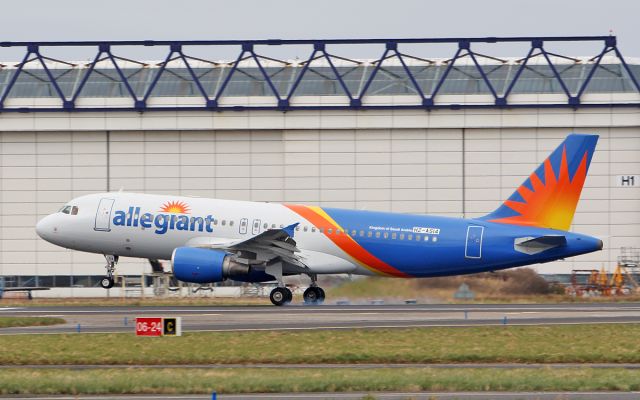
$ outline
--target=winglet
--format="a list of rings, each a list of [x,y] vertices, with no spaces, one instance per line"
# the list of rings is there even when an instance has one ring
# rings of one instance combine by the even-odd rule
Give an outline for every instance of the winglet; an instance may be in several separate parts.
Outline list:
[[[508,224],[540,227],[566,231],[569,230],[595,149],[598,139],[598,135],[570,134],[551,154],[497,210],[481,218],[486,221]]]
[[[293,237],[294,235],[295,229],[299,224],[300,223],[295,223],[281,229],[286,232],[290,237]]]

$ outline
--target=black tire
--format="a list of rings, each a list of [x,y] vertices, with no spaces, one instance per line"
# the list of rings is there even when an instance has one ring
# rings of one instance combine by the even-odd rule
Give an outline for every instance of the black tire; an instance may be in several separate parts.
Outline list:
[[[105,289],[109,289],[113,287],[114,286],[114,282],[113,278],[107,277],[105,277],[101,279],[100,283],[101,287]]]
[[[288,289],[280,287],[276,287],[271,291],[270,296],[270,300],[274,306],[282,306],[290,301],[289,297],[291,293]]]
[[[290,289],[286,288],[284,288],[287,294],[287,299],[286,304],[287,304],[291,303],[293,299],[293,295]]]
[[[325,292],[322,288],[318,287],[316,288],[319,294],[317,303],[318,305],[323,303],[325,299]]]
[[[305,290],[305,291],[303,295],[304,304],[311,305],[317,304],[318,301],[320,296],[320,292],[317,287],[310,287]]]

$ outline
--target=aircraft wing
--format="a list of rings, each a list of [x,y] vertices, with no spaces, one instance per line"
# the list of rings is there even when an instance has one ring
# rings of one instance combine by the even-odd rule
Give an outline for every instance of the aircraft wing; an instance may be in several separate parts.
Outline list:
[[[288,265],[305,269],[307,268],[302,257],[298,253],[300,252],[293,237],[295,229],[298,223],[283,228],[266,230],[258,235],[245,240],[241,240],[227,241],[209,237],[195,238],[187,242],[187,246],[207,248],[224,250],[235,255],[234,260],[241,263],[250,265],[269,264],[279,259]]]
[[[35,291],[50,290],[50,288],[46,287],[2,287],[1,289],[0,287],[0,291],[8,292],[13,291]]]
[[[546,236],[515,238],[514,245],[515,250],[529,255],[537,254],[549,249],[558,247],[565,246],[567,242],[565,236],[561,235],[544,235]]]

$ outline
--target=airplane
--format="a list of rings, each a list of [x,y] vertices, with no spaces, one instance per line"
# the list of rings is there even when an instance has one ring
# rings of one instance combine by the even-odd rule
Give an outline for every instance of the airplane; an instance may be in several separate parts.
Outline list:
[[[37,223],[36,232],[42,239],[65,248],[105,255],[107,275],[100,284],[106,289],[113,287],[115,267],[119,257],[136,257],[157,260],[170,260],[174,276],[180,281],[205,284],[231,279],[244,282],[277,281],[277,286],[270,292],[270,300],[276,307],[292,302],[292,292],[284,285],[283,276],[307,275],[312,282],[303,295],[304,304],[321,304],[325,298],[325,292],[317,283],[317,276],[325,274],[375,275],[402,278],[413,278],[471,274],[547,262],[601,250],[604,244],[600,239],[568,231],[572,221],[598,139],[598,135],[570,134],[503,204],[486,216],[470,219],[322,207],[306,205],[224,200],[121,192],[92,194],[73,199],[57,212],[45,217]]]

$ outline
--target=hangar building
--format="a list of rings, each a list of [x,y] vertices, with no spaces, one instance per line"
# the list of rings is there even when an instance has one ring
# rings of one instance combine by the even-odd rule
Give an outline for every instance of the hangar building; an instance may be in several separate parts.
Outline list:
[[[33,228],[40,218],[55,211],[71,198],[89,193],[118,190],[274,202],[310,203],[326,206],[465,217],[481,216],[497,208],[569,132],[598,133],[600,139],[572,229],[604,238],[604,251],[535,267],[543,274],[569,274],[572,269],[614,268],[621,247],[640,245],[640,59],[624,59],[613,36],[566,38],[527,38],[265,41],[2,43],[2,48],[20,52],[22,60],[0,64],[0,215],[0,273],[10,284],[52,286],[51,295],[96,293],[104,268],[103,256],[64,250],[39,239]],[[585,42],[599,49],[588,57],[565,56],[548,49]],[[151,269],[146,261],[122,259],[117,268],[120,274],[135,276]],[[525,54],[507,58],[490,55],[493,47],[506,43],[524,46]],[[93,51],[91,60],[80,62],[50,56],[79,47]],[[150,47],[164,51],[162,60],[152,62],[122,56]],[[303,49],[304,58],[279,58],[270,54],[288,48]],[[349,55],[361,46],[375,50],[376,58],[362,59]],[[448,46],[451,56],[434,58],[429,46]],[[219,61],[220,50],[236,52],[231,61]]]

